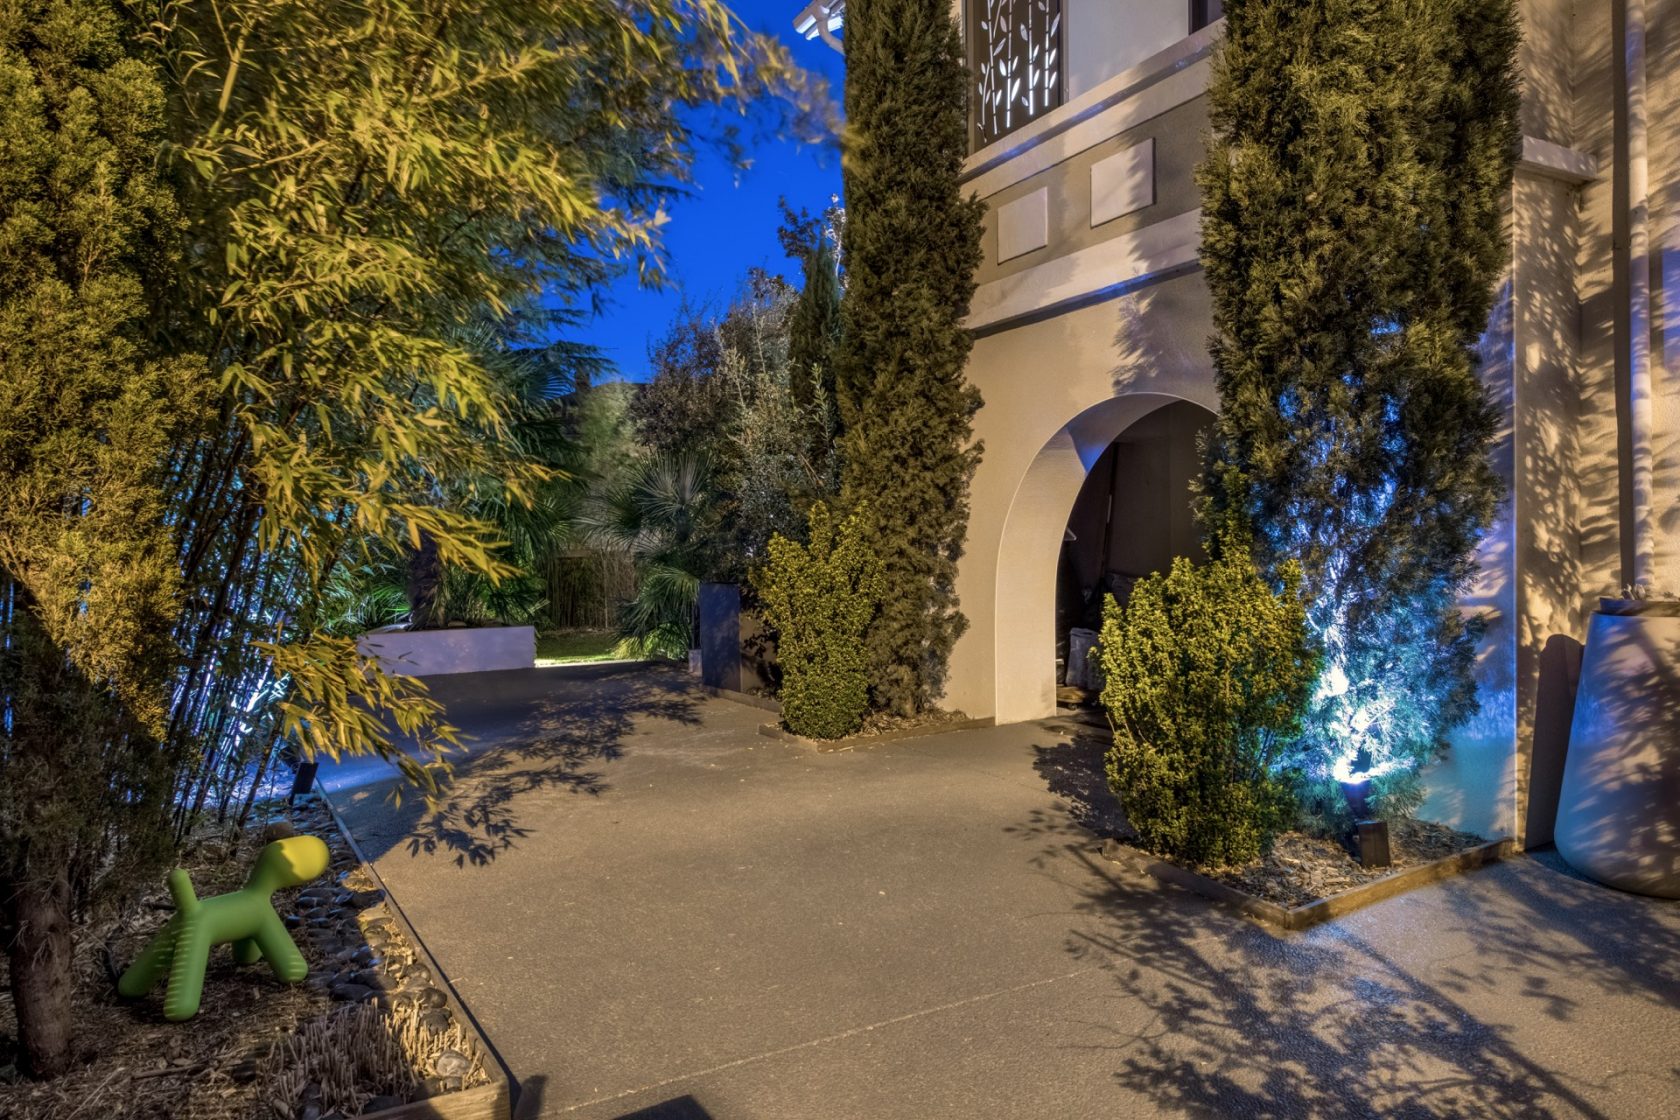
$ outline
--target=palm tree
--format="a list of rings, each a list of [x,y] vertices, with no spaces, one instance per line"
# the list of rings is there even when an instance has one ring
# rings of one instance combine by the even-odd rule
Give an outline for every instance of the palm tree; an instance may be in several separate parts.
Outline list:
[[[552,476],[531,495],[529,503],[510,500],[505,489],[470,478],[427,479],[435,503],[460,507],[500,528],[503,544],[501,557],[515,573],[496,581],[478,573],[445,570],[433,543],[423,535],[406,557],[405,594],[411,628],[439,628],[450,620],[533,622],[546,608],[544,576],[551,558],[575,542],[584,489],[580,476],[581,452],[564,399],[571,390],[586,385],[607,366],[594,347],[562,340],[534,347],[517,344],[537,329],[549,331],[574,324],[574,314],[561,310],[549,313],[540,324],[472,325],[461,330],[460,339],[497,377],[511,401],[513,422],[500,444],[506,455],[547,467]]]
[[[627,551],[633,558],[639,579],[636,598],[623,606],[619,625],[624,635],[637,641],[647,653],[678,657],[692,647],[697,630],[699,585],[713,564],[704,523],[712,503],[711,465],[698,454],[657,454],[638,463],[628,480],[592,501],[581,520],[592,538],[602,546]]]

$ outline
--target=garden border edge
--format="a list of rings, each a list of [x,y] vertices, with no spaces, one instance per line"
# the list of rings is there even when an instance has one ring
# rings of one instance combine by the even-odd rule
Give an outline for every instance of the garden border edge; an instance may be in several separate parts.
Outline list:
[[[362,869],[383,892],[390,915],[422,957],[458,1021],[488,1056],[487,1071],[491,1078],[490,1084],[408,1103],[364,1115],[361,1120],[511,1120],[513,1099],[518,1085],[506,1063],[460,997],[453,984],[407,918],[396,897],[362,849],[319,780],[314,788]]]
[[[760,735],[803,746],[821,753],[840,753],[891,742],[936,736],[954,732],[990,728],[997,725],[994,717],[981,717],[966,720],[904,728],[873,735],[853,736],[831,740],[820,740],[798,735],[784,729],[777,724],[762,724],[758,730]]]
[[[1111,838],[1103,840],[1100,851],[1103,858],[1230,907],[1270,927],[1290,932],[1307,929],[1364,907],[1463,872],[1503,860],[1515,851],[1515,841],[1507,837],[1490,841],[1296,907],[1285,907],[1149,854]]]

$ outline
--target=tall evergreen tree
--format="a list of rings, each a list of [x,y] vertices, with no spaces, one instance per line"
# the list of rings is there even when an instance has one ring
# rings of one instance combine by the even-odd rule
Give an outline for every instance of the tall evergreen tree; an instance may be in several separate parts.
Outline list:
[[[851,133],[845,164],[847,216],[842,245],[848,280],[841,311],[842,335],[836,375],[842,435],[842,501],[849,510],[870,502],[865,537],[885,569],[884,607],[868,633],[874,701],[901,713],[913,713],[939,698],[951,648],[965,625],[953,585],[968,518],[968,486],[982,450],[972,441],[972,418],[982,401],[962,375],[972,341],[963,326],[980,260],[981,202],[963,196],[959,180],[966,149],[966,82],[959,36],[947,0],[855,0],[848,6],[846,107]]]
[[[834,362],[840,338],[840,290],[834,257],[826,241],[820,239],[803,260],[803,287],[791,313],[788,331],[790,374],[795,400],[803,407],[811,407],[819,398],[834,399]]]
[[[1488,458],[1498,419],[1479,380],[1476,347],[1505,258],[1502,224],[1518,139],[1515,55],[1519,32],[1513,0],[1230,0],[1210,98],[1214,139],[1200,173],[1204,207],[1202,257],[1214,305],[1213,358],[1223,406],[1208,443],[1203,517],[1210,527],[1234,518],[1252,527],[1260,562],[1275,574],[1291,558],[1303,564],[1313,626],[1326,657],[1300,760],[1310,778],[1375,778],[1393,810],[1417,799],[1416,769],[1446,748],[1446,733],[1476,710],[1472,669],[1475,635],[1456,605],[1475,569],[1475,548],[1495,513],[1501,490]]]
[[[106,0],[4,0],[0,5],[0,426],[0,921],[9,952],[12,997],[27,1068],[38,1077],[56,1075],[71,1059],[72,911],[168,853],[174,753],[158,745],[164,722],[164,686],[175,659],[170,631],[181,587],[165,519],[164,463],[171,444],[209,393],[205,362],[162,358],[147,343],[147,288],[157,281],[178,221],[174,196],[158,176],[164,92],[153,70],[123,52],[119,15]]]

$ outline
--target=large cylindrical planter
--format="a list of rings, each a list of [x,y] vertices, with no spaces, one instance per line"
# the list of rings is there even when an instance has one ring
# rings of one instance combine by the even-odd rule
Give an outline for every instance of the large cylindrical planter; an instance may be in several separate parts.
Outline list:
[[[1606,600],[1590,622],[1563,778],[1554,839],[1560,853],[1573,866],[1598,881],[1623,890],[1666,898],[1680,898],[1680,604]]]

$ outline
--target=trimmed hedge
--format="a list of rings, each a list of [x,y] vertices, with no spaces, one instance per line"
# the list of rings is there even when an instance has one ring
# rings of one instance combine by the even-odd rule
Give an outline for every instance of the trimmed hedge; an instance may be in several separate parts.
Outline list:
[[[1200,566],[1179,558],[1166,576],[1157,574],[1137,584],[1124,611],[1109,597],[1105,605],[1100,652],[1105,681],[1102,698],[1115,734],[1107,760],[1108,779],[1144,848],[1193,865],[1218,866],[1244,863],[1268,850],[1277,833],[1290,825],[1295,809],[1290,780],[1274,771],[1290,742],[1300,734],[1302,718],[1317,677],[1319,662],[1308,635],[1298,567],[1286,565],[1282,593],[1274,593],[1258,574],[1246,549],[1228,535],[1219,560]]]
[[[775,535],[769,545],[769,561],[751,574],[751,582],[763,602],[765,618],[778,635],[778,658],[782,673],[781,700],[784,724],[793,732],[814,738],[834,740],[859,729],[869,704],[868,654],[863,637],[879,610],[884,588],[882,565],[863,540],[861,513],[854,513],[836,527],[825,503],[817,502],[809,513],[809,545]]]

